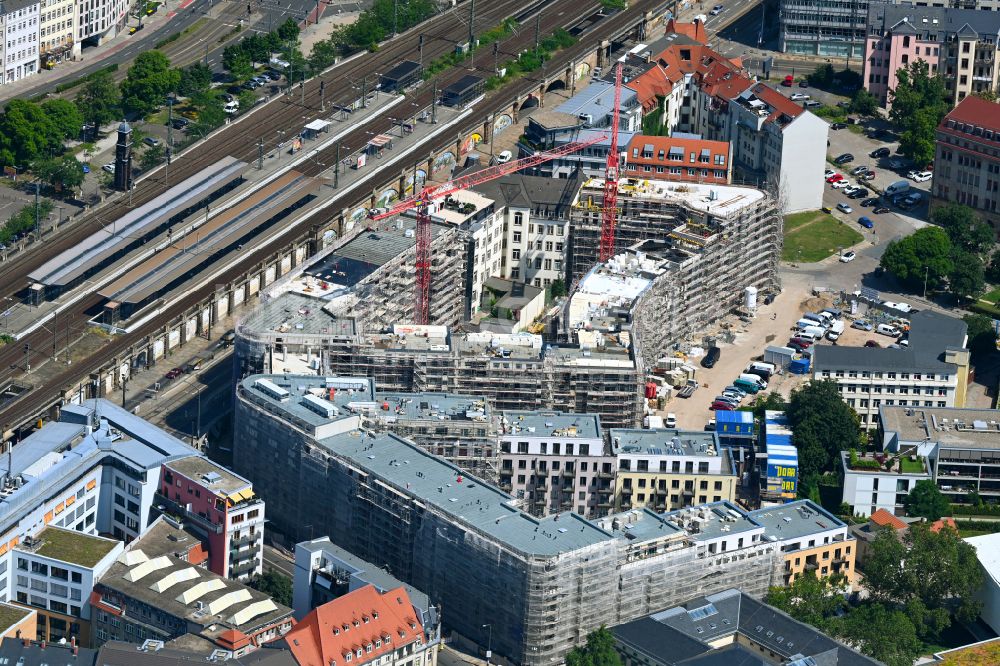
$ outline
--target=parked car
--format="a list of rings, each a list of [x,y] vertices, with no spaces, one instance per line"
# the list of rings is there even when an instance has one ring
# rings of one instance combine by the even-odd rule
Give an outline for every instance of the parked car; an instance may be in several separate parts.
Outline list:
[[[714,411],[734,411],[734,407],[725,402],[715,401],[710,405],[710,409]]]
[[[272,69],[265,72],[264,76],[271,81],[277,81],[281,79],[282,74],[277,71]]]
[[[847,124],[842,122],[835,122],[831,124],[830,129],[833,130],[839,130],[843,129],[847,127]]]
[[[810,99],[810,95],[803,93],[797,92],[790,95],[790,99],[793,101],[801,101]]]
[[[795,336],[797,337],[792,337],[789,341],[789,346],[795,346],[803,348],[807,348],[812,346],[813,341],[809,339]]]
[[[839,180],[831,184],[834,189],[842,189],[847,187],[851,184],[846,180]]]
[[[159,146],[160,140],[155,137],[148,136],[143,138],[143,143],[151,147]]]
[[[879,199],[876,197],[869,197],[871,198],[866,198],[861,201],[860,204],[862,207],[866,207],[873,206],[879,202]]]
[[[925,182],[931,179],[933,175],[930,171],[922,171],[914,174],[913,179],[916,182]]]
[[[861,165],[851,170],[851,175],[857,175],[867,171],[869,167],[866,165]]]
[[[721,356],[721,349],[716,346],[712,346],[708,351],[702,360],[701,365],[706,368],[713,368]]]
[[[852,322],[851,328],[865,331],[869,331],[873,330],[873,325],[869,322],[865,320],[859,319]]]
[[[803,102],[803,108],[815,108],[823,105],[821,102],[814,100],[811,100]]]
[[[676,428],[677,424],[677,418],[675,413],[668,413],[665,419],[665,426],[668,428]]]
[[[831,184],[838,181],[843,180],[844,176],[838,173],[834,173],[826,178],[826,182]]]
[[[807,88],[809,87],[809,83],[807,80],[803,79],[798,84],[800,88]]]
[[[835,164],[840,165],[850,162],[854,160],[853,154],[848,153],[844,153],[837,157],[834,161]]]
[[[888,147],[881,147],[874,150],[870,153],[870,157],[877,158],[887,157],[892,153]]]
[[[856,258],[856,253],[853,251],[848,251],[840,256],[839,261],[842,263],[848,263],[852,261]]]
[[[837,172],[831,169],[827,168],[824,172],[824,178],[828,178],[836,174]]]
[[[889,167],[893,169],[899,169],[903,168],[904,162],[900,159],[894,158],[888,162]]]
[[[191,123],[188,119],[183,117],[179,117],[172,120],[172,125],[174,129],[184,129]]]
[[[166,378],[170,380],[174,379],[179,376],[183,373],[182,368],[176,367],[166,372]]]
[[[876,172],[873,170],[869,170],[857,177],[862,180],[869,181],[873,180],[876,176]]]
[[[710,12],[711,16],[716,16],[723,12],[724,10],[724,6],[720,4],[718,4],[714,6]]]
[[[513,156],[511,150],[504,150],[497,155],[497,162],[502,164],[510,161]]]
[[[891,211],[890,210],[890,209],[886,207],[882,206],[873,209],[873,214],[883,214]]]
[[[844,194],[849,197],[862,189],[859,186],[853,185],[848,185],[844,190]]]
[[[733,385],[729,385],[722,391],[725,393],[732,393],[737,395],[741,398],[746,398],[746,392]]]
[[[110,174],[114,174],[115,172],[115,164],[113,163],[109,163],[102,165],[101,169]]]
[[[855,191],[848,195],[850,199],[860,199],[864,197],[868,197],[870,193],[866,188],[857,188]]]
[[[844,213],[849,214],[853,212],[853,208],[849,205],[842,202],[837,204],[837,209]]]
[[[883,301],[882,303],[883,307],[905,313],[910,313],[912,310],[912,306],[904,302]]]

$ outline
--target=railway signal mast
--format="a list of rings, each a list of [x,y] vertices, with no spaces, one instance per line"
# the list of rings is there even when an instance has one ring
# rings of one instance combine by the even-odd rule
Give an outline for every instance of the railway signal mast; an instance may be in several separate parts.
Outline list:
[[[524,158],[488,167],[469,175],[449,181],[443,184],[424,187],[422,191],[402,200],[383,210],[376,209],[369,215],[372,220],[381,220],[412,209],[417,211],[416,240],[416,285],[414,317],[416,324],[427,324],[429,320],[431,248],[431,203],[459,190],[466,189],[524,169],[533,167],[559,157],[573,153],[606,139],[607,135],[602,134],[583,141],[572,143]]]
[[[617,205],[619,166],[618,143],[622,79],[622,63],[616,66],[614,102],[612,115],[611,140],[606,164],[602,208],[602,221],[599,258],[602,263],[611,258],[615,253],[615,230],[617,218]]]

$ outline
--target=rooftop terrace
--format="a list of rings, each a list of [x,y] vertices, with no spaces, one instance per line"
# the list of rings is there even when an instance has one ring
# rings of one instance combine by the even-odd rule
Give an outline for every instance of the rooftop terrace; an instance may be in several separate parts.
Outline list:
[[[602,437],[599,415],[590,414],[577,414],[548,411],[507,411],[502,414],[501,426],[504,434],[540,437],[554,436],[564,438],[583,438],[598,439]]]
[[[164,466],[190,479],[201,483],[206,487],[219,495],[227,497],[238,496],[240,500],[249,498],[252,494],[252,484],[246,479],[221,466],[207,458],[194,456],[169,462]]]
[[[880,421],[882,430],[887,433],[897,433],[900,445],[927,442],[939,442],[945,447],[987,449],[1000,449],[1000,410],[951,408],[884,406],[880,409]]]

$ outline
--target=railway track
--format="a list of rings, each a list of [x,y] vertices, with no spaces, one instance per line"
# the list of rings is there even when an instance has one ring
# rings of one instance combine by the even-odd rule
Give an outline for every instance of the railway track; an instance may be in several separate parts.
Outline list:
[[[299,102],[275,102],[192,149],[192,156],[185,155],[171,171],[171,181],[175,183],[209,165],[225,153],[249,162],[257,156],[256,139],[283,127],[297,127],[320,115],[318,82],[306,92],[304,106]],[[0,410],[0,431],[15,427],[58,398],[59,392],[110,361],[131,345],[160,329],[164,322],[173,320],[214,292],[214,285],[204,285],[192,289],[157,317],[128,334],[115,336],[86,360],[86,370],[77,362],[33,389],[31,395]],[[364,57],[350,64],[333,79],[332,73],[325,78],[327,89],[337,90],[337,80],[343,93],[357,73],[371,73],[380,67],[415,55],[417,36],[415,32],[385,46],[376,53],[393,60],[377,59],[382,65],[374,65]],[[547,0],[527,6],[542,6],[538,29],[543,36],[558,28],[567,28],[598,10],[598,2],[581,3],[570,0]],[[31,345],[30,359],[48,357],[53,335],[51,330],[40,329],[0,351],[0,382],[20,372],[9,367],[25,361],[22,343]],[[498,106],[507,105],[538,85],[538,80],[528,77],[489,93],[473,107],[472,119],[487,119]],[[93,293],[60,315],[53,327],[58,330],[67,325],[78,328],[96,314],[103,300]],[[662,0],[641,0],[632,3],[633,11],[608,17],[590,31],[602,35],[615,33],[635,20],[638,13],[663,5]],[[439,25],[426,32],[424,51],[425,62],[452,50],[455,20],[446,29]],[[341,143],[358,149],[373,135],[390,131],[393,123],[386,117],[376,117],[348,134]],[[228,283],[268,258],[274,251],[263,248],[248,255],[213,282]],[[308,175],[319,175],[334,163],[334,147],[323,150],[312,160],[302,163],[297,170]],[[500,45],[503,53],[508,57],[534,44],[534,29],[523,29]],[[483,16],[483,27],[492,26],[526,5],[500,1]],[[133,195],[140,204],[164,190],[162,171],[146,179]],[[593,38],[588,31],[589,39],[559,53],[557,58],[564,63],[593,50]],[[88,220],[73,230],[71,239],[63,239],[59,246],[66,249],[99,227]],[[410,98],[420,109],[430,105],[433,94],[431,86],[425,84]],[[467,73],[466,69],[451,69],[438,77],[438,86],[444,87]],[[301,225],[303,229],[328,222],[329,214],[318,213]],[[0,285],[8,290],[15,286],[7,271]],[[332,100],[343,105],[353,100],[344,93]],[[18,269],[22,281],[31,268]],[[341,202],[345,208],[356,202],[352,200]],[[288,119],[297,109],[299,117]],[[117,203],[114,210],[121,210],[122,202]],[[489,67],[493,58],[485,58]]]

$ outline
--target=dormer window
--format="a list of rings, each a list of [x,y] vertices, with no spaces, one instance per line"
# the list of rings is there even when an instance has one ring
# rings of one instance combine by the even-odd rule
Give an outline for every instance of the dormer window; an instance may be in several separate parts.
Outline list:
[[[369,618],[366,614],[364,617],[363,615],[363,622],[366,624],[370,623],[369,622]]]
[[[382,643],[381,639],[377,639],[375,643],[375,647],[378,648],[380,648],[382,644]]]
[[[370,643],[366,645],[365,649],[367,653],[371,653],[373,649],[373,645]]]
[[[346,652],[344,656],[346,662],[350,662],[352,658],[352,655],[349,651],[347,654]]]
[[[358,648],[356,652],[356,656],[360,659],[363,655],[363,650],[362,648]]]

